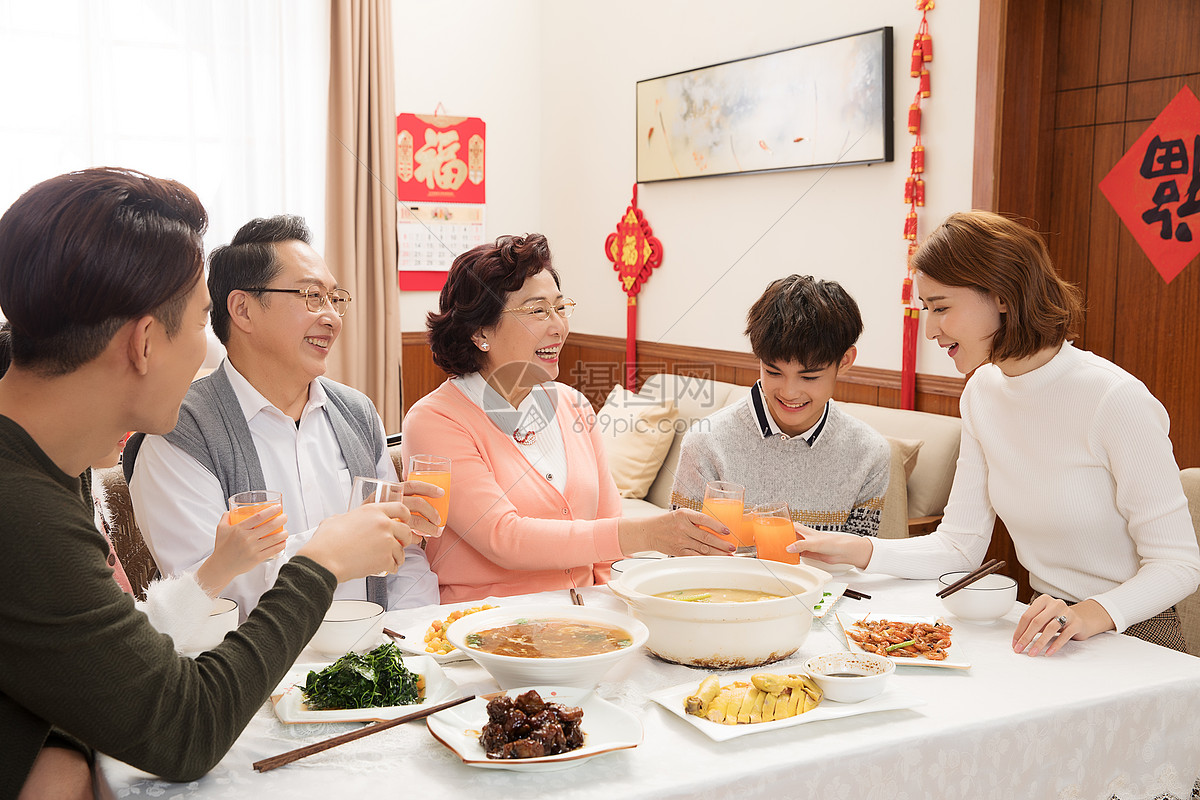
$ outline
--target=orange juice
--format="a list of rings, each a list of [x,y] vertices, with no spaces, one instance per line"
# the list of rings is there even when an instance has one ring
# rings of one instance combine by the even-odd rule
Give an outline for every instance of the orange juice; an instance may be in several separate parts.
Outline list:
[[[726,535],[715,530],[711,531],[721,538],[738,545],[742,544],[739,534],[742,530],[743,522],[744,504],[741,499],[729,498],[707,498],[703,501],[702,512],[723,523],[730,531],[732,535]]]
[[[419,481],[435,485],[443,489],[444,493],[441,497],[435,497],[421,496],[432,505],[441,517],[441,524],[445,525],[448,518],[451,472],[447,471],[412,471],[408,476],[408,480]]]
[[[230,510],[230,524],[236,525],[274,504],[272,503],[258,503],[260,504],[239,505]]]
[[[755,516],[752,521],[753,536],[758,558],[790,564],[799,564],[799,554],[786,551],[786,546],[796,541],[797,537],[792,522],[788,519],[775,516]]]

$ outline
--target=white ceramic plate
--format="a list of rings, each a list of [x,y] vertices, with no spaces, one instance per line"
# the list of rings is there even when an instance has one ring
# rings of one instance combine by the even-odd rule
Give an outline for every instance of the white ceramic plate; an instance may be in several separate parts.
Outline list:
[[[854,627],[854,623],[869,616],[873,620],[888,620],[907,623],[922,622],[928,623],[945,622],[941,616],[918,616],[885,612],[878,612],[867,609],[850,612],[845,611],[839,612],[836,616],[844,632],[851,630],[859,631],[863,630]],[[909,666],[960,669],[969,669],[971,665],[966,659],[962,649],[959,633],[952,630],[952,645],[945,660],[933,661],[923,658],[915,658],[888,656],[899,666]],[[846,641],[849,648],[855,652],[866,652],[859,644],[847,634]]]
[[[744,736],[827,720],[898,709],[910,709],[923,704],[924,700],[916,695],[893,688],[889,688],[872,698],[856,703],[838,703],[825,699],[815,708],[805,713],[782,720],[749,724],[727,725],[685,713],[684,706],[686,698],[694,694],[699,686],[699,680],[650,693],[650,698],[678,717],[699,730],[714,741],[723,741]],[[723,686],[737,680],[748,680],[751,672],[744,675],[724,674],[719,676]]]
[[[333,662],[297,664],[286,674],[284,679],[271,697],[276,714],[281,721],[289,724],[323,722],[384,721],[396,718],[458,697],[462,694],[458,687],[431,657],[403,657],[403,662],[409,670],[425,677],[425,695],[421,703],[407,705],[361,709],[323,710],[310,710],[305,706],[301,689],[310,671],[319,671]]]
[[[845,583],[832,582],[823,587],[821,600],[814,606],[813,611],[814,617],[819,618],[825,616],[832,607],[841,597],[844,592],[848,587]]]
[[[428,657],[441,664],[465,661],[469,660],[469,656],[456,649],[447,654],[429,653],[425,651],[425,636],[433,622],[446,619],[453,611],[479,607],[485,605],[498,607],[502,604],[495,597],[482,600],[436,606],[436,612],[424,616],[410,624],[403,627],[392,627],[396,632],[402,634],[405,638],[394,643],[404,652]]]
[[[545,701],[581,707],[583,712],[582,728],[586,736],[583,747],[563,754],[529,759],[489,759],[479,741],[479,735],[487,720],[487,699],[481,697],[438,713],[427,719],[427,726],[434,738],[453,751],[468,765],[481,768],[521,771],[549,771],[565,769],[576,766],[593,757],[619,750],[637,747],[642,741],[642,724],[637,717],[599,697],[591,690],[566,687],[534,687]],[[507,694],[515,697],[531,687],[508,690]]]

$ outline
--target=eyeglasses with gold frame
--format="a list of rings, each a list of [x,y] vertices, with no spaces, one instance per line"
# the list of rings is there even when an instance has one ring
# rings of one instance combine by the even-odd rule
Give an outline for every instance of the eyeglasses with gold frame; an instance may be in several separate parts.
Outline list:
[[[549,319],[551,311],[564,320],[572,316],[577,303],[571,299],[567,298],[552,304],[546,301],[541,301],[525,306],[509,309],[504,309],[502,313],[517,313],[532,317],[538,321],[545,321]]]
[[[302,289],[268,288],[255,288],[245,289],[245,291],[252,292],[286,293],[299,295],[305,299],[307,308],[311,313],[319,313],[328,302],[339,318],[344,316],[353,298],[345,289],[324,290],[321,286],[313,285]]]

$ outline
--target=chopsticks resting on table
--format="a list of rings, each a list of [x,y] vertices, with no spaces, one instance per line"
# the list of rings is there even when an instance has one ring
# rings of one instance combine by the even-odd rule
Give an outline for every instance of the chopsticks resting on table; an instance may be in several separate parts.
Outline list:
[[[572,587],[570,590],[570,594],[573,604],[579,606],[583,606],[584,602],[582,596],[578,593],[576,589]]]
[[[867,600],[872,599],[870,595],[858,591],[847,587],[843,592],[843,596],[847,597],[854,600]]]
[[[394,719],[365,726],[357,730],[252,763],[253,770],[264,772],[286,765],[300,759],[399,725],[407,722],[425,718],[431,715],[474,699],[474,694],[443,703]]]
[[[394,640],[402,640],[406,638],[403,634],[397,632],[386,627],[385,626],[382,630],[383,633]]]
[[[955,582],[937,592],[936,597],[943,598],[964,588],[985,576],[998,571],[1007,564],[1004,560],[990,559]]]

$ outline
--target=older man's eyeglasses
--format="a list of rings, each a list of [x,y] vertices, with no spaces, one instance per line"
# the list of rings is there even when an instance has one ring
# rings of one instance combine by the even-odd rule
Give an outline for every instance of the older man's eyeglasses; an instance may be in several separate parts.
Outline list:
[[[576,305],[575,301],[567,298],[554,303],[550,303],[546,301],[539,301],[529,305],[510,309],[504,309],[504,313],[515,313],[532,317],[539,321],[548,320],[552,311],[564,320],[572,315]]]
[[[250,292],[263,292],[295,294],[304,298],[308,310],[313,313],[319,313],[328,302],[339,318],[344,316],[352,298],[347,290],[337,289],[326,291],[318,286],[315,285],[301,289],[267,288],[253,288],[244,290]]]

